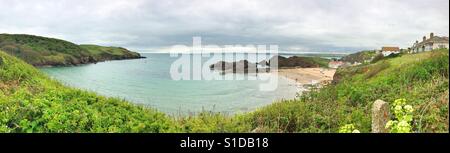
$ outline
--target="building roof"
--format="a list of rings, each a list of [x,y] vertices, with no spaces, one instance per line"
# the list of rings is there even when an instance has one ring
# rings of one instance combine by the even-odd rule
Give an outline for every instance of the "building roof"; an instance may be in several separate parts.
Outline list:
[[[414,46],[422,46],[426,44],[437,43],[449,43],[449,37],[445,37],[433,36],[432,38],[426,39],[426,40],[419,43]]]
[[[449,42],[449,38],[447,37],[443,37],[435,36],[432,38],[428,39],[421,43],[429,43],[434,42],[447,43]]]
[[[400,48],[398,47],[382,47],[382,51],[400,51]]]

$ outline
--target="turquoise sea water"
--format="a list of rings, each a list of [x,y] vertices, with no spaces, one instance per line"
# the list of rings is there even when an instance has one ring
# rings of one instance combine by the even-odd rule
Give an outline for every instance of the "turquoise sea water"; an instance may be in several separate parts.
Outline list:
[[[269,104],[277,100],[295,98],[298,89],[292,81],[278,76],[278,86],[276,90],[272,91],[261,91],[258,85],[269,82],[266,80],[250,80],[247,78],[257,78],[255,74],[243,75],[245,74],[236,74],[236,78],[240,78],[245,80],[183,80],[179,81],[171,79],[170,70],[171,65],[178,57],[172,57],[168,54],[152,54],[148,53],[142,55],[148,58],[131,60],[111,61],[72,67],[60,67],[40,68],[45,72],[55,79],[59,80],[70,86],[93,91],[105,96],[122,98],[134,103],[150,106],[164,112],[175,115],[189,113],[195,113],[203,110],[233,114],[239,112],[246,112]],[[235,54],[222,59],[211,59],[214,61],[224,60],[229,61],[234,58],[238,60],[246,57],[242,54]],[[223,75],[214,72],[213,75],[223,78]],[[211,58],[202,58],[203,63]],[[274,76],[270,74],[260,74],[259,78],[264,75]]]

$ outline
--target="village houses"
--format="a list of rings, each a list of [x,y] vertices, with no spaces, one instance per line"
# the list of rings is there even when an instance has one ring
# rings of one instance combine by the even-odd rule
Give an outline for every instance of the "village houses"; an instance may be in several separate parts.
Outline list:
[[[381,52],[385,57],[390,55],[393,54],[399,54],[400,52],[400,48],[398,47],[382,47]]]
[[[438,49],[448,49],[449,47],[449,37],[441,36],[435,36],[434,33],[430,33],[428,38],[424,35],[421,42],[420,42],[416,40],[416,41],[411,48],[409,48],[408,52],[411,53],[416,53]],[[392,55],[399,54],[403,52],[399,47],[389,46],[385,46],[380,49],[376,51],[376,54],[381,54],[385,57]],[[344,66],[357,65],[359,65],[363,63],[360,63],[356,62],[352,64],[344,61],[338,60],[333,60],[328,63],[329,68],[336,68]],[[366,63],[371,62],[374,58],[373,56],[371,59],[363,61]]]
[[[332,60],[334,61],[330,61],[328,65],[329,68],[333,68],[336,69],[345,64],[343,61],[338,61]]]
[[[417,39],[416,41],[413,45],[410,50],[410,53],[416,53],[420,52],[429,51],[436,49],[440,49],[444,48],[448,49],[449,47],[449,37],[445,37],[435,36],[434,33],[430,33],[430,35],[428,39],[426,36],[423,36],[422,40],[420,43]]]

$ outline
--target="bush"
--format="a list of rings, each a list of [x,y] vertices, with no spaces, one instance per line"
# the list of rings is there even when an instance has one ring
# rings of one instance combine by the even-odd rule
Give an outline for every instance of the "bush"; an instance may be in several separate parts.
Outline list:
[[[391,133],[410,133],[412,129],[412,127],[411,123],[413,119],[413,112],[414,110],[412,106],[406,104],[406,99],[398,99],[394,101],[394,102],[391,109],[394,113],[394,120],[390,120],[386,125],[386,129],[389,129]]]
[[[379,73],[379,72],[388,68],[389,68],[390,64],[388,62],[384,61],[382,62],[381,62],[374,64],[366,74],[365,76],[367,76],[364,78],[368,79],[374,76]]]
[[[371,63],[375,63],[383,59],[384,58],[383,54],[378,54],[375,56],[374,57],[371,62]]]

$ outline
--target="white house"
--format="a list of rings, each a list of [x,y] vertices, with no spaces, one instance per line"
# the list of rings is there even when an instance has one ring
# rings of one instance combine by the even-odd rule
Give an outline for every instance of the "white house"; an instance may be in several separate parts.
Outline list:
[[[390,55],[393,54],[399,54],[400,52],[400,48],[398,47],[382,47],[381,52],[385,57]]]
[[[410,52],[415,53],[426,51],[430,51],[436,49],[444,48],[448,49],[449,47],[449,39],[448,37],[444,37],[434,36],[434,33],[430,33],[430,38],[427,39],[426,36],[424,36],[422,42],[416,41],[411,48]]]
[[[336,69],[345,64],[343,61],[330,61],[328,65],[329,68],[333,68]]]

